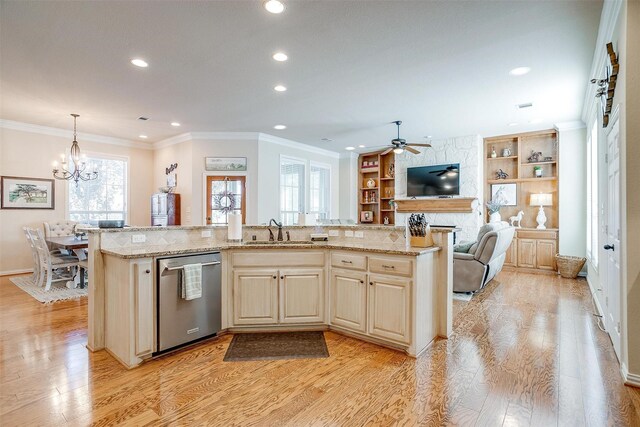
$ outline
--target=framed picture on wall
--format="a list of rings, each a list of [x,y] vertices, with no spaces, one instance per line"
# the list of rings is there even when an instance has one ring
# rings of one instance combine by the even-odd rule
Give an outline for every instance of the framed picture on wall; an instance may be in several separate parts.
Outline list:
[[[55,209],[55,187],[53,179],[49,179],[18,177],[3,176],[0,179],[0,185],[1,197],[0,208],[5,209]]]
[[[205,171],[247,171],[247,157],[205,157]]]
[[[491,200],[495,200],[497,195],[499,194],[501,198],[505,200],[505,206],[517,206],[517,183],[509,183],[507,184],[491,184]]]

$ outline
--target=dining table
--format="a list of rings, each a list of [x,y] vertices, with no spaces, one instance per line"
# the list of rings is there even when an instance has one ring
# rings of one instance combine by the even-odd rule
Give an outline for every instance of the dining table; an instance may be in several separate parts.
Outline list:
[[[69,251],[75,254],[79,261],[85,261],[87,258],[86,249],[88,249],[88,239],[79,238],[73,235],[71,236],[65,236],[49,237],[45,239],[51,248],[56,248]],[[84,288],[85,268],[81,266],[79,268],[79,273],[74,278],[74,282]]]

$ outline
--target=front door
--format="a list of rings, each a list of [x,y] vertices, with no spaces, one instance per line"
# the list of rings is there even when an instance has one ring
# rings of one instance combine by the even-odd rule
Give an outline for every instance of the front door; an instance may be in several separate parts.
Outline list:
[[[620,266],[620,185],[619,120],[615,119],[607,136],[607,211],[605,215],[605,240],[604,245],[606,285],[607,292],[606,323],[615,351],[620,356],[621,325],[620,320],[621,309]]]
[[[246,176],[207,176],[207,181],[206,204],[207,208],[206,225],[224,225],[228,224],[228,213],[233,212],[242,214],[242,223],[246,224],[246,190],[245,188]]]

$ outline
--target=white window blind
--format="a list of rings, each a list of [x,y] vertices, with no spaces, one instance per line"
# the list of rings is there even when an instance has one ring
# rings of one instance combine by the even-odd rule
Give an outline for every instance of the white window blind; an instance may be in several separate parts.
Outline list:
[[[317,215],[318,219],[329,219],[330,213],[330,187],[331,171],[330,167],[311,163],[310,168],[310,207],[309,212]]]
[[[294,159],[285,158],[283,157],[280,162],[280,212],[281,220],[284,225],[293,225],[297,223],[298,213],[305,211],[305,162]]]
[[[87,159],[88,169],[95,169],[98,173],[98,178],[90,181],[81,181],[77,184],[72,181],[68,181],[68,216],[70,220],[86,223],[94,223],[99,220],[108,219],[127,220],[127,161],[123,159],[116,159],[92,157]]]

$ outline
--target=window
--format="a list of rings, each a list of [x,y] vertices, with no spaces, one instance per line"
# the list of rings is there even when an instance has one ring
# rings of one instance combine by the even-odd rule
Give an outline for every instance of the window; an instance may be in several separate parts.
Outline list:
[[[309,213],[317,214],[318,219],[329,219],[330,211],[330,178],[331,170],[329,166],[326,166],[312,163],[310,166],[310,206]]]
[[[305,212],[305,162],[299,160],[282,157],[280,163],[280,212],[281,220],[284,225],[293,225],[297,223],[298,213]]]
[[[588,138],[587,163],[587,254],[595,268],[598,264],[598,242],[599,224],[598,201],[598,127],[597,120],[595,120]]]
[[[109,219],[122,220],[127,220],[127,175],[128,169],[127,160],[115,158],[102,158],[92,157],[87,159],[87,165],[93,165],[98,172],[98,178],[90,181],[81,181],[77,184],[72,181],[68,181],[68,216],[70,220],[86,223],[94,223],[99,220]]]
[[[229,209],[242,215],[242,222],[244,225],[246,218],[246,198],[245,183],[246,177],[242,176],[207,176],[207,203],[210,208],[207,214],[207,224],[220,225],[228,224],[228,211]]]

